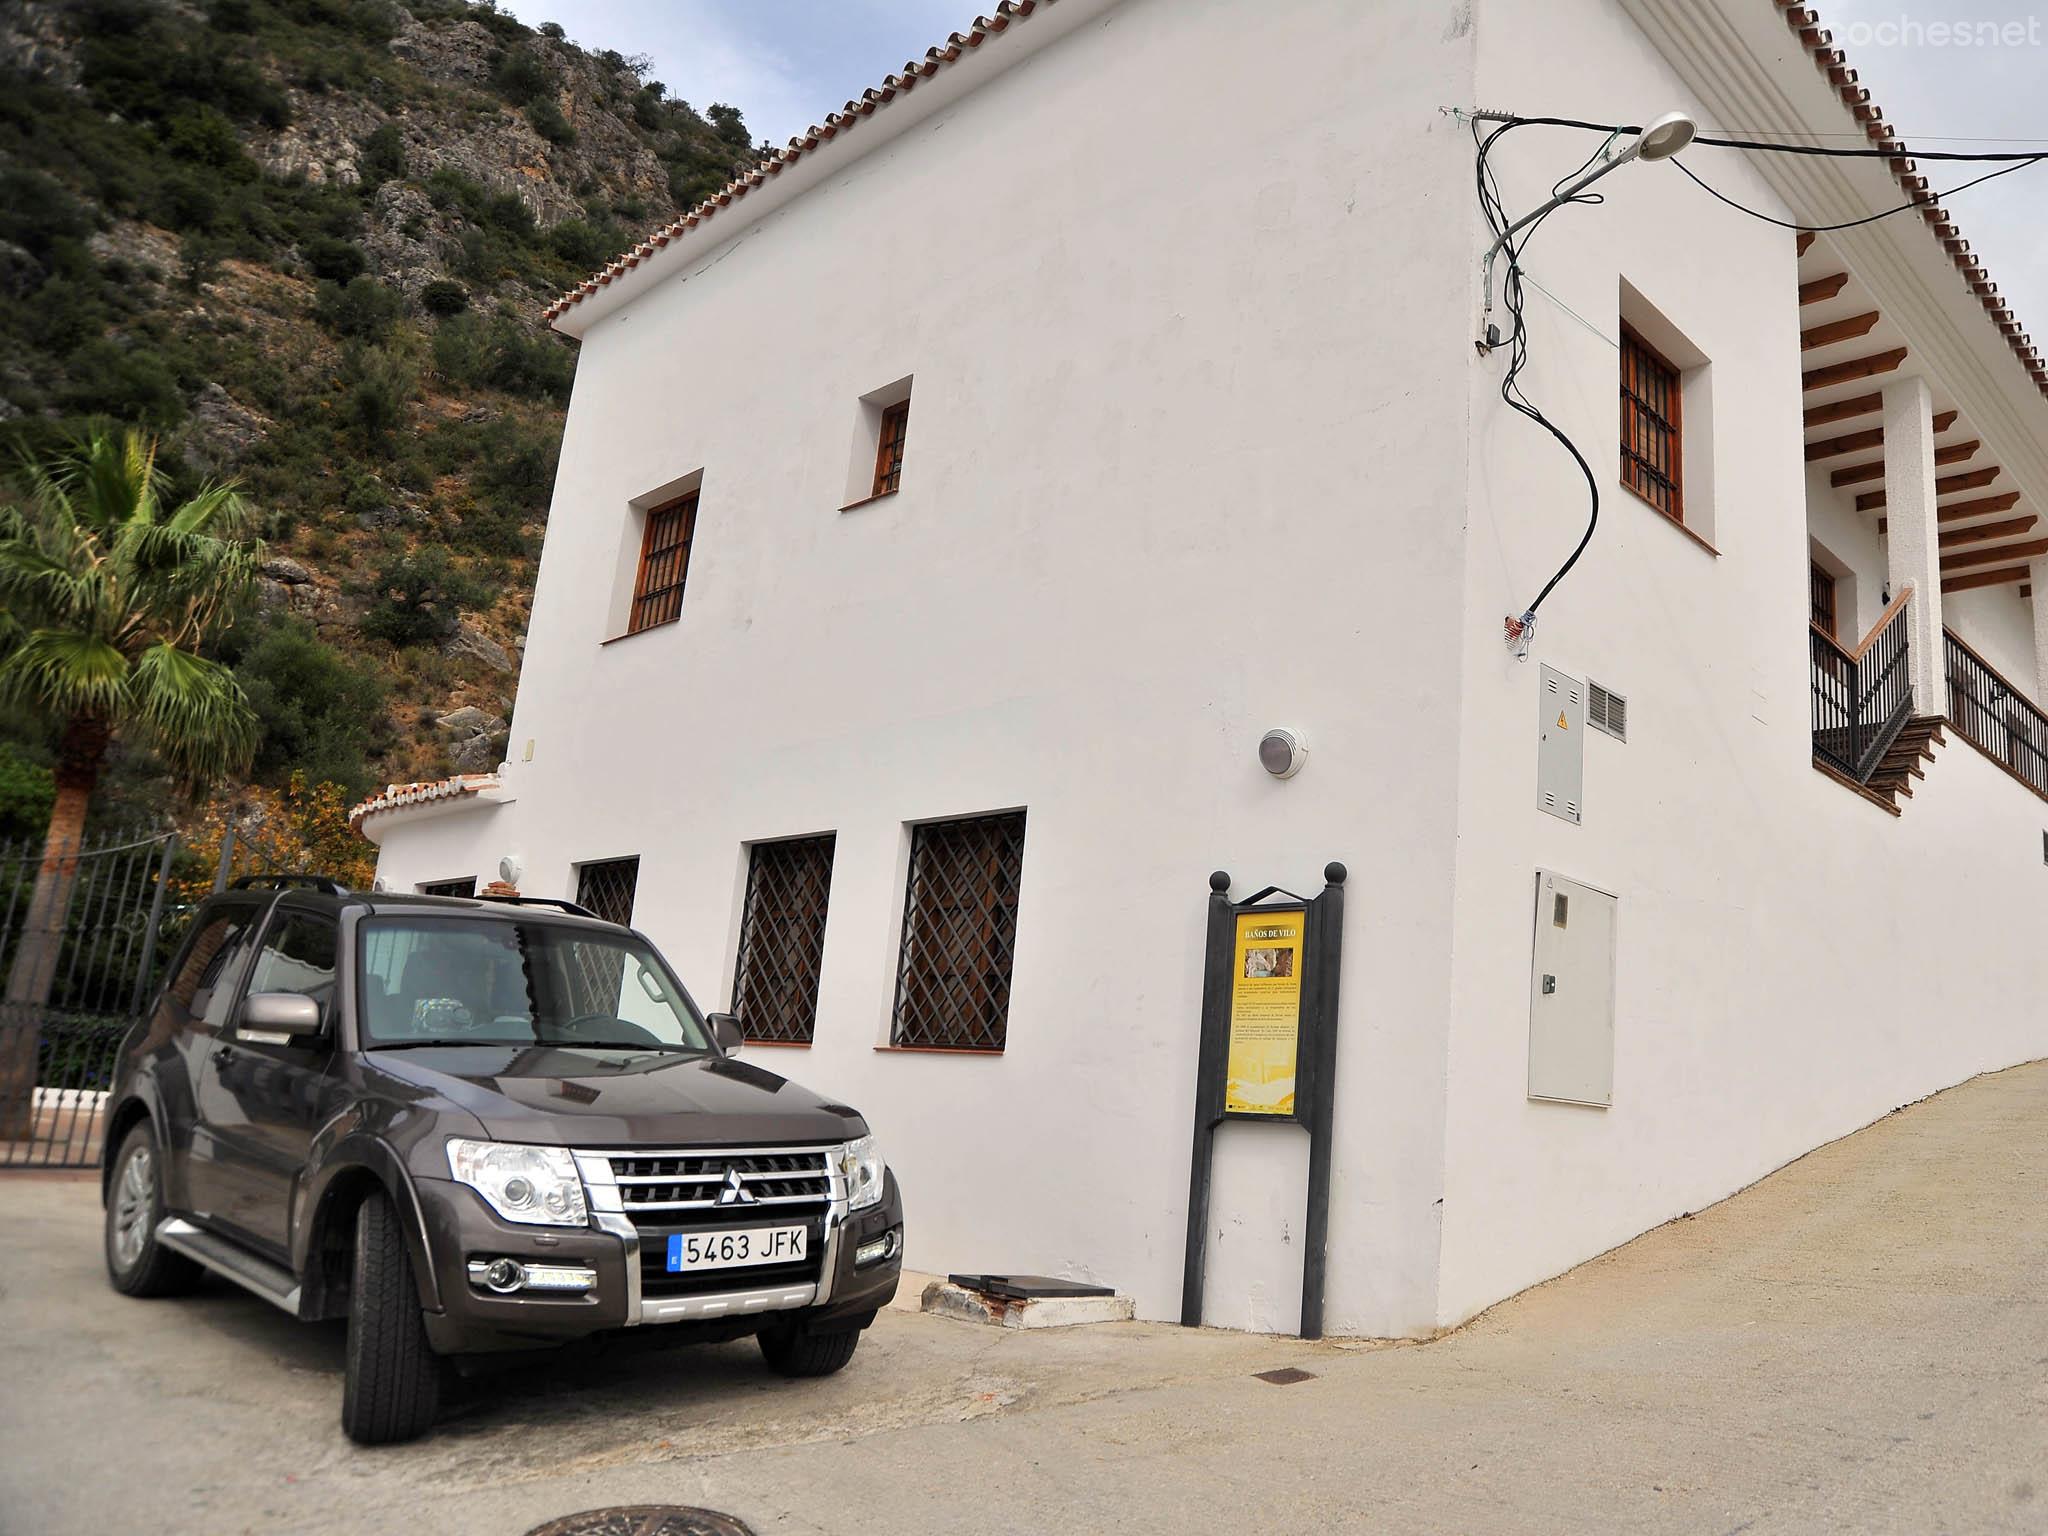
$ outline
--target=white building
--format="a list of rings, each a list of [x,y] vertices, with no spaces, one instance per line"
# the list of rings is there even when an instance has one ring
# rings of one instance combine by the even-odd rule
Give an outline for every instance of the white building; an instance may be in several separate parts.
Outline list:
[[[555,306],[581,347],[507,763],[497,775],[389,791],[358,810],[393,887],[492,877],[511,854],[529,894],[617,894],[709,1006],[810,1041],[749,1047],[753,1059],[862,1107],[904,1184],[913,1267],[1070,1273],[1116,1284],[1151,1318],[1179,1313],[1208,873],[1313,892],[1329,859],[1349,865],[1328,1265],[1330,1332],[1420,1335],[1738,1188],[1817,1145],[1969,1075],[2048,1053],[2048,625],[2041,616],[2048,445],[2043,365],[1928,192],[1982,171],[1693,147],[1683,162],[1728,198],[1787,223],[1836,224],[1915,198],[1924,208],[1811,241],[1717,203],[1671,164],[1629,164],[1547,220],[1526,251],[1527,392],[1587,456],[1600,492],[1600,524],[1517,660],[1502,634],[1584,532],[1587,488],[1563,447],[1500,400],[1505,351],[1479,351],[1486,226],[1475,193],[1473,104],[1628,126],[1673,108],[1761,140],[1890,147],[1889,130],[1810,15],[1766,0],[1556,0],[1390,7],[1334,0],[1020,0],[942,46]],[[1296,1126],[1229,1123],[1217,1139],[1206,1320],[1283,1332],[1296,1326],[1307,1139]],[[1549,1014],[1532,948],[1558,916],[1539,871],[1613,895],[1612,1001]],[[1626,699],[1625,736],[1579,731],[1577,822],[1539,807],[1539,746],[1559,679]],[[1534,208],[1603,142],[1598,132],[1529,125],[1491,151],[1510,217]],[[1298,731],[1310,757],[1293,778],[1266,773],[1257,746],[1270,727]],[[1875,789],[1823,765],[1876,746]],[[1655,414],[1680,417],[1676,474],[1659,453]],[[788,977],[821,937],[814,999]],[[1870,694],[1856,736],[1826,700]]]

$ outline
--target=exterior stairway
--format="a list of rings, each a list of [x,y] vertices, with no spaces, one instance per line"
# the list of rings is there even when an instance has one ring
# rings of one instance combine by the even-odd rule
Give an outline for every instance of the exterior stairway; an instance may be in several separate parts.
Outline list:
[[[1925,777],[1923,764],[1932,760],[1938,748],[1946,744],[1943,718],[1936,716],[1915,716],[1908,719],[1873,771],[1863,790],[1873,798],[1877,799],[1896,814],[1899,809],[1898,796],[1912,797],[1912,779]]]

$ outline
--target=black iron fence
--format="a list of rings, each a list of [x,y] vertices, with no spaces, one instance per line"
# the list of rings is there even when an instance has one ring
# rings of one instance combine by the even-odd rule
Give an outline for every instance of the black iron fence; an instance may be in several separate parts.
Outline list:
[[[0,845],[0,1075],[0,1167],[90,1167],[100,1154],[104,1106],[120,1041],[147,1005],[200,897],[243,874],[279,871],[289,863],[258,829],[230,823],[210,871],[202,856],[183,848],[176,833],[145,832],[47,847],[43,839]],[[36,911],[36,882],[48,864],[60,895],[51,911]]]
[[[1945,630],[1949,717],[1959,732],[2043,798],[2048,800],[2048,717],[1953,632]]]
[[[1817,625],[1810,626],[1813,755],[1859,783],[1866,783],[1910,716],[1912,703],[1906,619],[1910,593],[1902,594],[1856,651],[1847,650]]]

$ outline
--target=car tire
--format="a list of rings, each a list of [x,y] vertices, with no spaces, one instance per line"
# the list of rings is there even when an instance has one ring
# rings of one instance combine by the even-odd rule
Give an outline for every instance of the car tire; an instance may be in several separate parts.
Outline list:
[[[854,1356],[863,1330],[857,1327],[831,1332],[813,1332],[799,1324],[764,1327],[756,1337],[768,1366],[780,1375],[791,1378],[816,1378],[832,1375],[846,1366]]]
[[[202,1274],[201,1265],[157,1242],[155,1230],[165,1215],[161,1160],[150,1121],[141,1120],[128,1131],[116,1155],[106,1197],[103,1250],[110,1279],[115,1289],[134,1298],[179,1295],[193,1289]]]
[[[364,1200],[357,1212],[347,1327],[346,1364],[342,1425],[349,1438],[361,1444],[393,1443],[414,1438],[431,1426],[439,1397],[440,1361],[428,1341],[412,1264],[391,1199],[379,1190]]]

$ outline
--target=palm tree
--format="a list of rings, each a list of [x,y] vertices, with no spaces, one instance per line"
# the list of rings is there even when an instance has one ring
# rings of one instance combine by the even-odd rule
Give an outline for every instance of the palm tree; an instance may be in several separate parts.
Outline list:
[[[40,1015],[51,992],[86,814],[110,746],[118,737],[153,749],[183,785],[193,789],[247,765],[257,738],[257,722],[231,672],[200,652],[225,626],[252,583],[261,546],[242,536],[247,510],[231,485],[210,483],[182,504],[167,508],[154,439],[132,430],[92,429],[62,453],[25,464],[21,498],[0,510],[0,698],[44,719],[60,734],[54,801],[44,852],[4,996],[11,1025],[0,1048],[0,1140],[30,1134]]]

